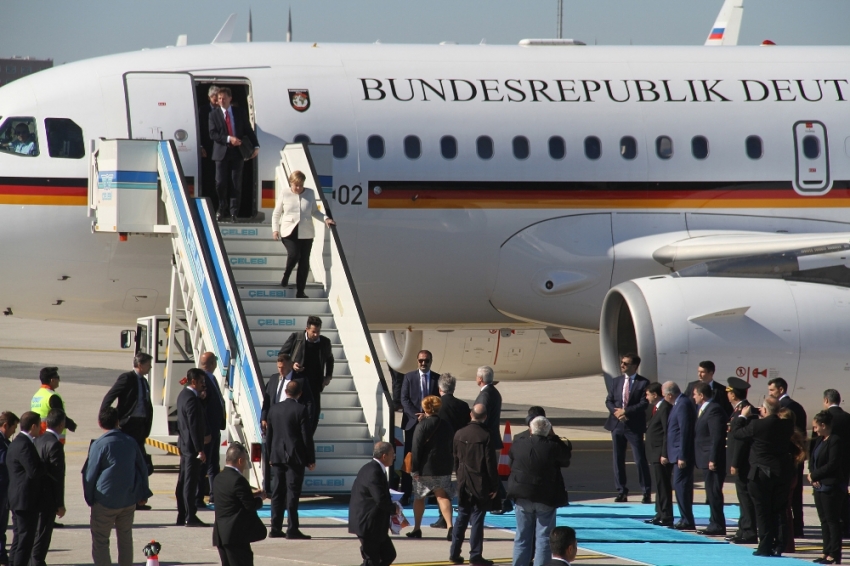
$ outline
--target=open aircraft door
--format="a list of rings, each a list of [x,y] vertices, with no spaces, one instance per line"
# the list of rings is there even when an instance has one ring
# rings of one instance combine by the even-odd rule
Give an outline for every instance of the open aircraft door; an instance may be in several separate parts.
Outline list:
[[[197,113],[194,94],[194,79],[189,73],[128,72],[124,74],[124,81],[127,106],[128,134],[131,139],[174,140],[184,174],[192,188],[193,195],[198,195],[195,181],[198,177],[198,146]]]
[[[794,124],[794,136],[796,173],[794,185],[795,191],[802,195],[824,195],[831,189],[832,183],[829,160],[827,133],[825,125],[817,121],[799,121]]]

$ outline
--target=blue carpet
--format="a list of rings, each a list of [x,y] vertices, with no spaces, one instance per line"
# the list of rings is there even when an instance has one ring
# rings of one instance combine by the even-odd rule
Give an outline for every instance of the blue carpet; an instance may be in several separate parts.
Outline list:
[[[752,555],[752,549],[729,544],[721,544],[701,545],[697,547],[673,544],[658,544],[622,543],[613,544],[601,543],[581,544],[586,549],[657,566],[727,566],[731,564],[735,566],[801,566],[804,562],[791,558],[757,557]]]

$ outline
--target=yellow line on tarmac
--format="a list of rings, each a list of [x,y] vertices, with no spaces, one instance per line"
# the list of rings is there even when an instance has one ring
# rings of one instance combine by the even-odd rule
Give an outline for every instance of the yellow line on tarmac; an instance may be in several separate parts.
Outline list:
[[[163,442],[149,438],[146,439],[146,444],[150,445],[156,448],[167,452],[176,455],[180,455],[180,451],[178,447],[168,443]]]

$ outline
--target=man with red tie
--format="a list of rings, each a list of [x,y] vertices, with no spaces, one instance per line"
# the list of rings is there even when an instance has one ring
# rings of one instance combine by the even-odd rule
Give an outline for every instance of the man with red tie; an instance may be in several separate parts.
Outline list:
[[[238,219],[241,202],[241,187],[244,162],[257,156],[259,151],[259,144],[247,114],[244,109],[232,106],[232,93],[229,87],[220,87],[218,93],[219,107],[209,113],[209,134],[214,143],[213,147],[212,158],[216,166],[216,191],[218,195],[217,219],[221,222]],[[253,147],[253,151],[247,151],[240,146]]]

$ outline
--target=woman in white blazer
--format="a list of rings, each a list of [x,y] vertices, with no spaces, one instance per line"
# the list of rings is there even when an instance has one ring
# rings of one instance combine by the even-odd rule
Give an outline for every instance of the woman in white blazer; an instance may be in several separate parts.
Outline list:
[[[329,226],[336,223],[318,209],[313,191],[305,191],[304,184],[306,177],[302,172],[297,170],[292,172],[289,178],[289,187],[283,187],[278,197],[272,217],[273,238],[281,240],[287,251],[287,262],[281,285],[287,288],[291,273],[297,264],[296,283],[296,298],[307,298],[305,290],[309,267],[309,260],[315,233],[312,221],[313,217],[323,221]]]

